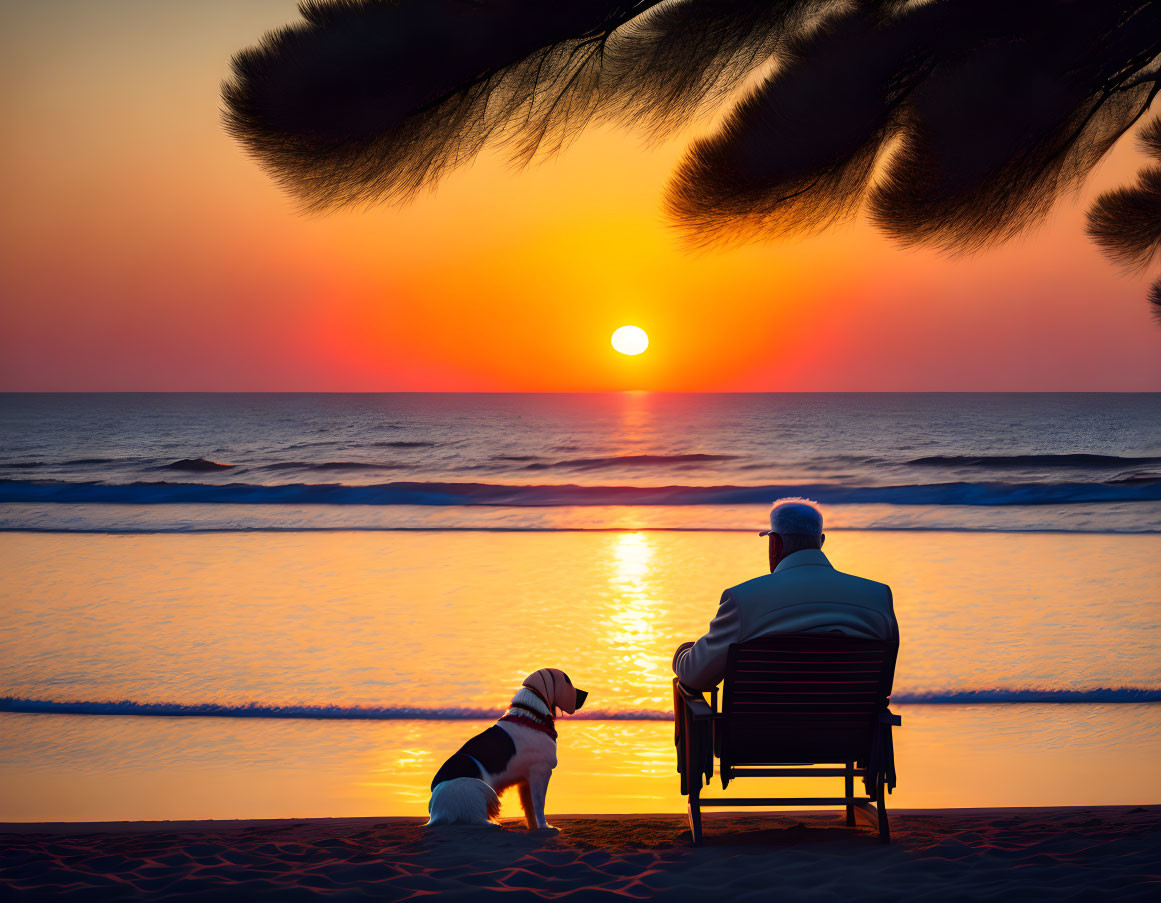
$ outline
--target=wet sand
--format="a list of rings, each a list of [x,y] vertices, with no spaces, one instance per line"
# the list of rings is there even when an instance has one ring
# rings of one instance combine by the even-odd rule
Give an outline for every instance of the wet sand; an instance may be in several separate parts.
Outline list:
[[[1161,806],[1155,806],[1004,809],[903,810],[892,814],[894,842],[886,847],[865,829],[847,829],[831,813],[711,814],[705,818],[706,843],[692,849],[684,819],[677,815],[561,816],[554,819],[560,834],[528,833],[511,821],[506,828],[425,828],[416,817],[241,821],[0,824],[0,897],[16,900],[300,900],[411,899],[437,894],[440,901],[501,898],[507,901],[649,899],[676,900],[1006,900],[1156,899],[1161,889]]]

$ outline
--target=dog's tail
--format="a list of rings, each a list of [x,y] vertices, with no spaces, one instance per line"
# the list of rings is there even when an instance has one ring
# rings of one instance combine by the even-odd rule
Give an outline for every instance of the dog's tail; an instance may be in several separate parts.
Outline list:
[[[485,781],[473,778],[461,777],[442,782],[433,789],[429,804],[429,826],[457,824],[486,824],[495,820],[500,812],[500,800],[493,788]]]

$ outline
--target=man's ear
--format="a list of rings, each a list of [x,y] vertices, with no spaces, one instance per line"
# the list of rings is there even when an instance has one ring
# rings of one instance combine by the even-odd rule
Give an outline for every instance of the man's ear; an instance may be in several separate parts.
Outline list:
[[[769,534],[769,560],[771,573],[775,568],[777,563],[781,556],[782,548],[783,544],[781,536],[776,533]]]
[[[820,534],[820,550],[823,545],[824,545],[826,537],[826,535],[824,534]]]

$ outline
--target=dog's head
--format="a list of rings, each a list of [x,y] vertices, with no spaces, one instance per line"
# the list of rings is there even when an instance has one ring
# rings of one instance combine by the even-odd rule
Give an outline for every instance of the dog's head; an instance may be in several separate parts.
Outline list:
[[[555,707],[570,715],[582,707],[588,695],[586,691],[575,688],[567,674],[556,668],[543,668],[527,676],[522,686],[530,689],[539,695],[550,708]]]

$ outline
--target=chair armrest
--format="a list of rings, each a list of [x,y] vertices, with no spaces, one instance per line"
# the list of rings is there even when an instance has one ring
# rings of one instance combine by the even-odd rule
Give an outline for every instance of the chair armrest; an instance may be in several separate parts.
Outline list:
[[[712,718],[715,713],[701,693],[675,681],[675,685],[691,716],[696,720]]]
[[[701,692],[684,685],[675,676],[673,680],[675,716],[675,744],[677,748],[677,769],[681,777],[681,790],[682,794],[698,792],[703,783],[712,779],[714,767],[714,728],[717,716]]]
[[[892,792],[897,782],[894,760],[892,726],[901,726],[902,721],[901,716],[884,709],[878,713],[874,732],[870,759],[867,764],[864,776],[864,781],[868,795],[872,801],[878,800],[880,785],[888,793]]]

